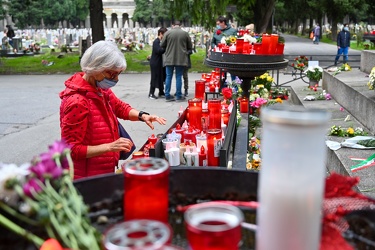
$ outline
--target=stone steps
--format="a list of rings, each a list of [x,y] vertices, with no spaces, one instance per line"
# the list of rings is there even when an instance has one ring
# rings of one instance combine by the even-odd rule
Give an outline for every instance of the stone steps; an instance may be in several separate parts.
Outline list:
[[[334,125],[344,128],[353,127],[353,128],[360,127],[365,129],[371,135],[375,135],[375,124],[374,120],[375,114],[375,90],[369,90],[367,86],[368,79],[368,73],[375,64],[375,52],[363,51],[361,58],[361,70],[357,69],[352,69],[352,71],[341,72],[335,76],[332,73],[325,71],[323,75],[323,83],[321,87],[331,94],[333,99],[329,101],[304,101],[303,99],[307,94],[312,92],[307,90],[307,87],[297,86],[291,86],[291,99],[294,104],[301,105],[307,108],[317,108],[324,109],[332,113],[332,118],[329,125],[330,127]],[[342,148],[335,151],[328,149],[327,160],[327,168],[328,172],[336,172],[344,175],[357,176],[361,179],[357,187],[365,195],[375,197],[375,166],[373,166],[354,172],[350,171],[351,166],[358,164],[358,162],[351,159],[352,157],[366,159],[375,153],[375,150],[361,150],[349,148]],[[348,138],[332,136],[328,136],[328,140],[341,142]],[[344,120],[348,115],[350,116],[349,122]],[[370,189],[374,189],[371,191],[366,191]],[[362,60],[366,61],[365,65]]]

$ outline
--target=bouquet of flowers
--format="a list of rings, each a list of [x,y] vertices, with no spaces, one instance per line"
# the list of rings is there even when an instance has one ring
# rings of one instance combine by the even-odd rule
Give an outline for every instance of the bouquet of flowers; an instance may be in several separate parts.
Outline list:
[[[225,36],[223,33],[223,36],[221,40],[221,43],[224,44],[228,45],[235,44],[237,39],[236,36]]]
[[[322,79],[323,69],[322,67],[315,65],[317,66],[310,67],[309,66],[305,72],[304,72],[306,75],[310,80],[319,81]]]
[[[307,66],[308,68],[308,61],[309,61],[307,57],[305,56],[300,56],[295,58],[295,61],[296,62],[292,63],[292,67],[293,67],[298,70],[304,71]]]
[[[373,90],[375,86],[375,67],[373,67],[370,73],[369,78],[369,82],[367,84],[370,90]]]
[[[222,91],[223,96],[226,101],[229,102],[232,100],[236,100],[240,97],[242,96],[243,91],[241,87],[242,81],[244,80],[242,80],[236,76],[236,78],[232,81],[228,79],[226,80],[225,85],[228,87],[223,88]]]
[[[351,67],[348,63],[346,63],[337,68],[335,72],[333,74],[334,76],[342,72],[343,71],[351,71],[352,68]]]
[[[268,91],[268,93],[271,89],[271,87],[274,82],[274,78],[269,75],[267,71],[266,73],[265,73],[258,77],[254,77],[256,78],[251,82],[252,86],[261,85],[263,85]]]
[[[88,210],[81,197],[77,192],[72,182],[73,164],[70,155],[70,149],[63,142],[56,142],[49,147],[49,151],[36,157],[29,163],[19,166],[12,164],[0,164],[0,208],[2,211],[0,214],[0,225],[29,240],[39,247],[46,244],[51,244],[50,240],[45,241],[45,238],[53,239],[66,248],[72,249],[89,250],[100,250],[100,235],[96,229],[90,224],[88,217]],[[26,224],[45,230],[45,233],[35,234],[22,227]]]

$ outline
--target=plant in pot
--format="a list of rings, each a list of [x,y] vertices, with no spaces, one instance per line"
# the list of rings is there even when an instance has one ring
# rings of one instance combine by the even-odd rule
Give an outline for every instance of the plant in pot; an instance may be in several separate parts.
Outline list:
[[[323,68],[319,66],[315,65],[317,66],[312,66],[307,68],[304,72],[309,79],[309,85],[312,86],[316,86],[322,78],[323,72]]]

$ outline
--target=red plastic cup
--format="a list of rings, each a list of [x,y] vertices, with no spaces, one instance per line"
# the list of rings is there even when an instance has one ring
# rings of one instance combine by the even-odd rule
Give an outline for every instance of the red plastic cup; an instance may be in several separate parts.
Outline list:
[[[184,213],[185,225],[189,246],[191,250],[238,250],[241,240],[241,223],[243,222],[244,218],[243,214],[240,209],[234,206],[221,203],[213,203],[211,202],[207,204],[198,204],[191,207]]]
[[[169,175],[169,166],[166,160],[158,158],[148,157],[150,158],[140,158],[126,162],[122,167],[125,178],[124,181],[124,219],[125,221],[137,219],[144,219],[155,220],[167,223],[168,221],[168,209]]]

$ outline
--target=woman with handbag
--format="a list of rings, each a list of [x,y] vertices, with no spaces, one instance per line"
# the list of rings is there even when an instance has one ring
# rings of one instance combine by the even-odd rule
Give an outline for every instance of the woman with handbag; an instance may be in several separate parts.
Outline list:
[[[80,65],[83,72],[76,73],[65,82],[66,88],[60,94],[61,101],[60,112],[60,117],[61,137],[70,145],[74,164],[74,179],[114,172],[119,160],[121,151],[128,152],[134,147],[132,140],[129,138],[120,137],[118,118],[133,121],[143,121],[152,129],[154,129],[153,121],[163,125],[166,125],[166,119],[158,116],[134,109],[128,103],[124,102],[117,98],[110,88],[116,85],[118,81],[118,77],[126,68],[126,62],[124,56],[113,41],[98,41],[86,50],[81,59]]]

